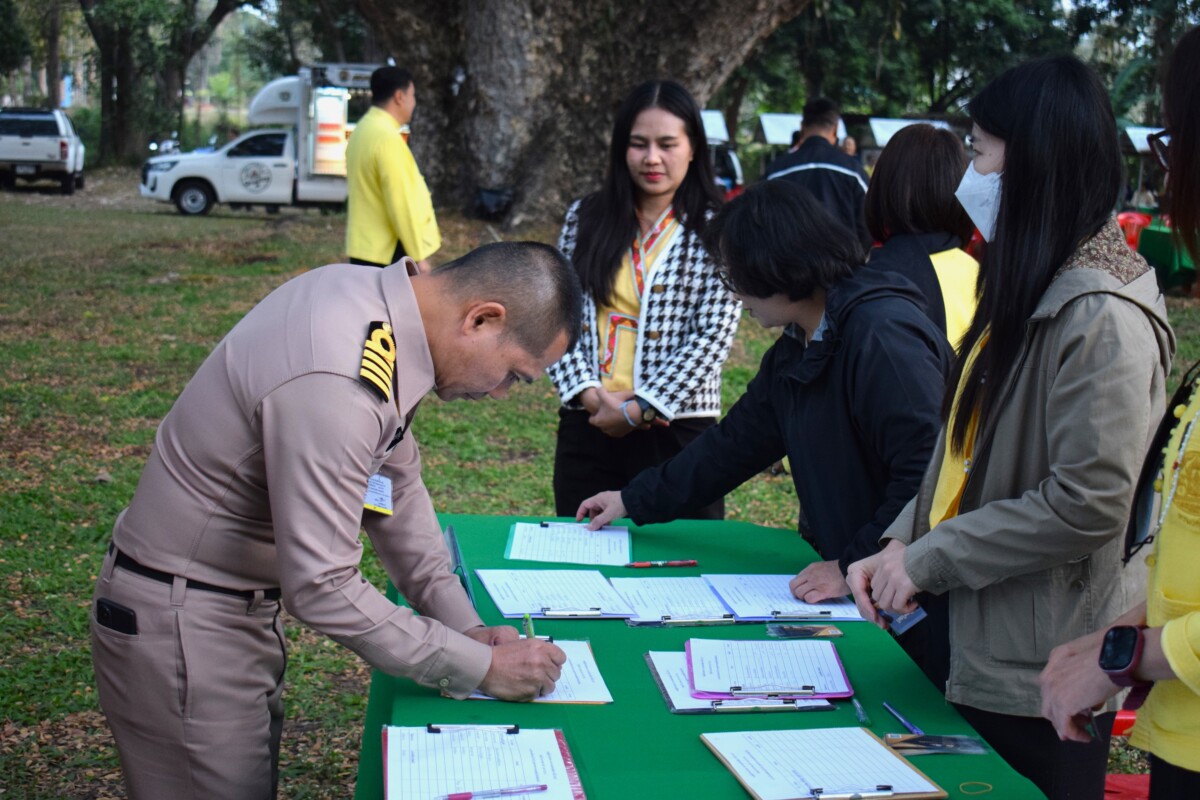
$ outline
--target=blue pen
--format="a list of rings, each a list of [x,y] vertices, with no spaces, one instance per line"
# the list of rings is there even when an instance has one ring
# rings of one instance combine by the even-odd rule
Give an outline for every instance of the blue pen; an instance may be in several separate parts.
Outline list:
[[[901,714],[888,702],[884,701],[883,706],[888,711],[911,733],[919,736],[924,735],[924,731],[909,721]]]

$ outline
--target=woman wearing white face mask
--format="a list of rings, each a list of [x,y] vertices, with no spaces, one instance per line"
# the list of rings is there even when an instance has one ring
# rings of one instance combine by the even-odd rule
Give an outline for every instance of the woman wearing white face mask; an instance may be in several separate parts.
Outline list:
[[[851,565],[847,579],[863,612],[882,624],[878,611],[911,611],[911,598],[920,591],[949,595],[951,664],[946,696],[1003,757],[1052,798],[1102,796],[1110,718],[1097,720],[1097,741],[1060,742],[1051,723],[1040,717],[1038,675],[1054,646],[1096,630],[1132,602],[1140,587],[1123,585],[1121,562],[1124,528],[1145,449],[1164,403],[1164,380],[1175,346],[1155,276],[1142,259],[1128,249],[1112,214],[1123,185],[1116,127],[1106,93],[1093,73],[1071,56],[1031,61],[1001,74],[970,103],[976,157],[956,194],[988,242],[979,272],[979,310],[959,349],[943,405],[945,426],[918,495],[885,533],[882,553]]]

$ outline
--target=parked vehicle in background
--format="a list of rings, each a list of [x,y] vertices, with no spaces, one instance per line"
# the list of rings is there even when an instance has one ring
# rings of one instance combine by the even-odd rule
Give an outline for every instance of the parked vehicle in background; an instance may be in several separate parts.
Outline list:
[[[701,112],[708,146],[708,152],[715,176],[724,193],[725,199],[729,200],[741,193],[744,189],[744,176],[740,160],[735,150],[736,144],[730,139],[726,122],[723,114],[720,110],[706,109]]]
[[[185,215],[207,214],[217,202],[239,208],[261,205],[274,212],[282,205],[341,207],[347,198],[345,148],[354,123],[370,107],[370,76],[378,65],[360,64],[320,64],[301,68],[298,75],[275,79],[260,90],[250,102],[248,118],[251,125],[273,127],[248,131],[219,149],[206,148],[188,153],[173,152],[152,157],[142,166],[140,196],[172,203]]]
[[[0,108],[0,186],[6,189],[13,188],[17,179],[29,182],[48,179],[59,182],[62,193],[67,195],[84,186],[84,170],[85,148],[66,113],[60,110],[15,107],[11,108]]]

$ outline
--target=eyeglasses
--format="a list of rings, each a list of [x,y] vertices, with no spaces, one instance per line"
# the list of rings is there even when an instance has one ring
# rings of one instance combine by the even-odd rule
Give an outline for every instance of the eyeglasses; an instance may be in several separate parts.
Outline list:
[[[718,269],[716,272],[716,276],[723,286],[731,293],[738,293],[738,291],[730,276],[728,271],[724,269]]]
[[[1160,165],[1164,169],[1169,169],[1169,148],[1171,137],[1167,130],[1163,130],[1147,136],[1147,140],[1151,151]]]

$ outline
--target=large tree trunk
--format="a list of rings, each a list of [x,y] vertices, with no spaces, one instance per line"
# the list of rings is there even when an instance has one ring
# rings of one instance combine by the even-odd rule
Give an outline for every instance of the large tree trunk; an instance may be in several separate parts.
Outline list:
[[[52,108],[58,108],[61,104],[61,72],[60,53],[61,19],[62,10],[58,2],[52,2],[46,12],[44,27],[44,37],[46,50],[45,61],[48,106]]]
[[[398,64],[414,71],[418,102],[411,143],[437,203],[469,207],[476,188],[513,189],[517,196],[506,222],[560,216],[569,200],[598,187],[605,162],[613,114],[622,97],[636,84],[651,77],[672,77],[686,85],[702,105],[763,38],[800,12],[810,0],[681,0],[669,6],[624,0],[596,3],[561,3],[544,0],[412,0],[401,4],[388,0],[355,0],[357,6],[395,55]]]

